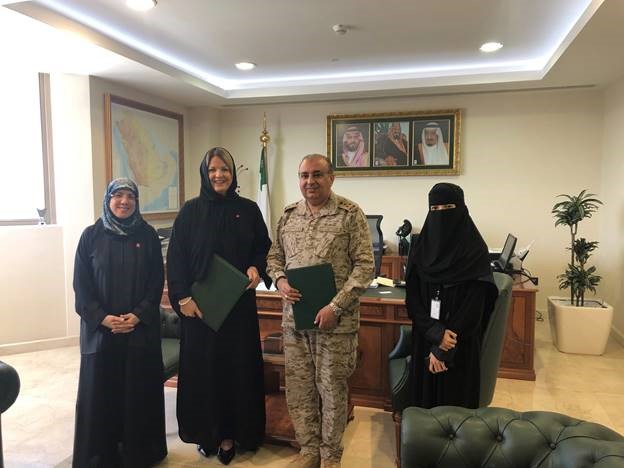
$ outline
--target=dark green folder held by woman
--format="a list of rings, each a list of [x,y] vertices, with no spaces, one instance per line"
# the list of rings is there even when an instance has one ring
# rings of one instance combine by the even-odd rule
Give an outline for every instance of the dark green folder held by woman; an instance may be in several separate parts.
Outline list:
[[[214,254],[206,278],[200,282],[195,282],[191,289],[193,298],[203,315],[203,321],[215,331],[218,331],[224,321],[249,284],[249,278],[219,255]]]
[[[331,264],[326,263],[312,266],[290,269],[285,272],[289,285],[298,290],[302,295],[301,300],[293,304],[293,311],[296,330],[308,330],[317,328],[314,322],[317,314],[323,307],[329,304],[336,294],[336,290],[334,274]]]

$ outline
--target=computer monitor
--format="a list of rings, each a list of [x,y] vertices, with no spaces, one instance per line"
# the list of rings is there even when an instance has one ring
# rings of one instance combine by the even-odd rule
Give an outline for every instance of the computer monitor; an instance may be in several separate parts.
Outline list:
[[[509,263],[513,255],[517,240],[517,238],[509,233],[505,242],[504,246],[498,259],[492,262],[492,266],[495,271],[499,271],[503,272],[507,271],[509,267]]]

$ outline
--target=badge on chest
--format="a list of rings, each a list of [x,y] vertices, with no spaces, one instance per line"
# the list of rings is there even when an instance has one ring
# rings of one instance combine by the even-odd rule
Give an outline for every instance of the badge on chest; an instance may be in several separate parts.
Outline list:
[[[441,302],[440,295],[440,290],[438,290],[434,296],[431,301],[430,312],[430,317],[436,320],[440,319]]]

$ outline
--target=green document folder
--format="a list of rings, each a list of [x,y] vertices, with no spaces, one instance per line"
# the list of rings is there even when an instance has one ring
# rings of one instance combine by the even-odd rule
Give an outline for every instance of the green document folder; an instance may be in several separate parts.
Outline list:
[[[316,328],[314,321],[320,309],[329,304],[336,294],[336,290],[334,274],[331,264],[321,264],[312,266],[290,269],[285,272],[289,285],[300,292],[302,296],[300,300],[292,305],[296,330],[307,330]]]
[[[249,284],[249,278],[228,262],[218,255],[214,254],[206,277],[203,281],[194,283],[191,289],[193,298],[203,315],[203,321],[215,331],[218,331],[224,321]]]

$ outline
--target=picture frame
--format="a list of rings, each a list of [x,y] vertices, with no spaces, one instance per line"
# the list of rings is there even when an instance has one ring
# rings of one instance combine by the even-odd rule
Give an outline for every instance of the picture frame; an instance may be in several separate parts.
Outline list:
[[[435,176],[460,174],[460,145],[461,109],[383,113],[351,114],[327,115],[327,154],[333,163],[336,177],[378,176]]]
[[[183,115],[111,94],[104,94],[105,158],[107,183],[116,178],[125,177],[132,179],[139,187],[139,209],[146,220],[173,220],[184,201],[184,168]]]

